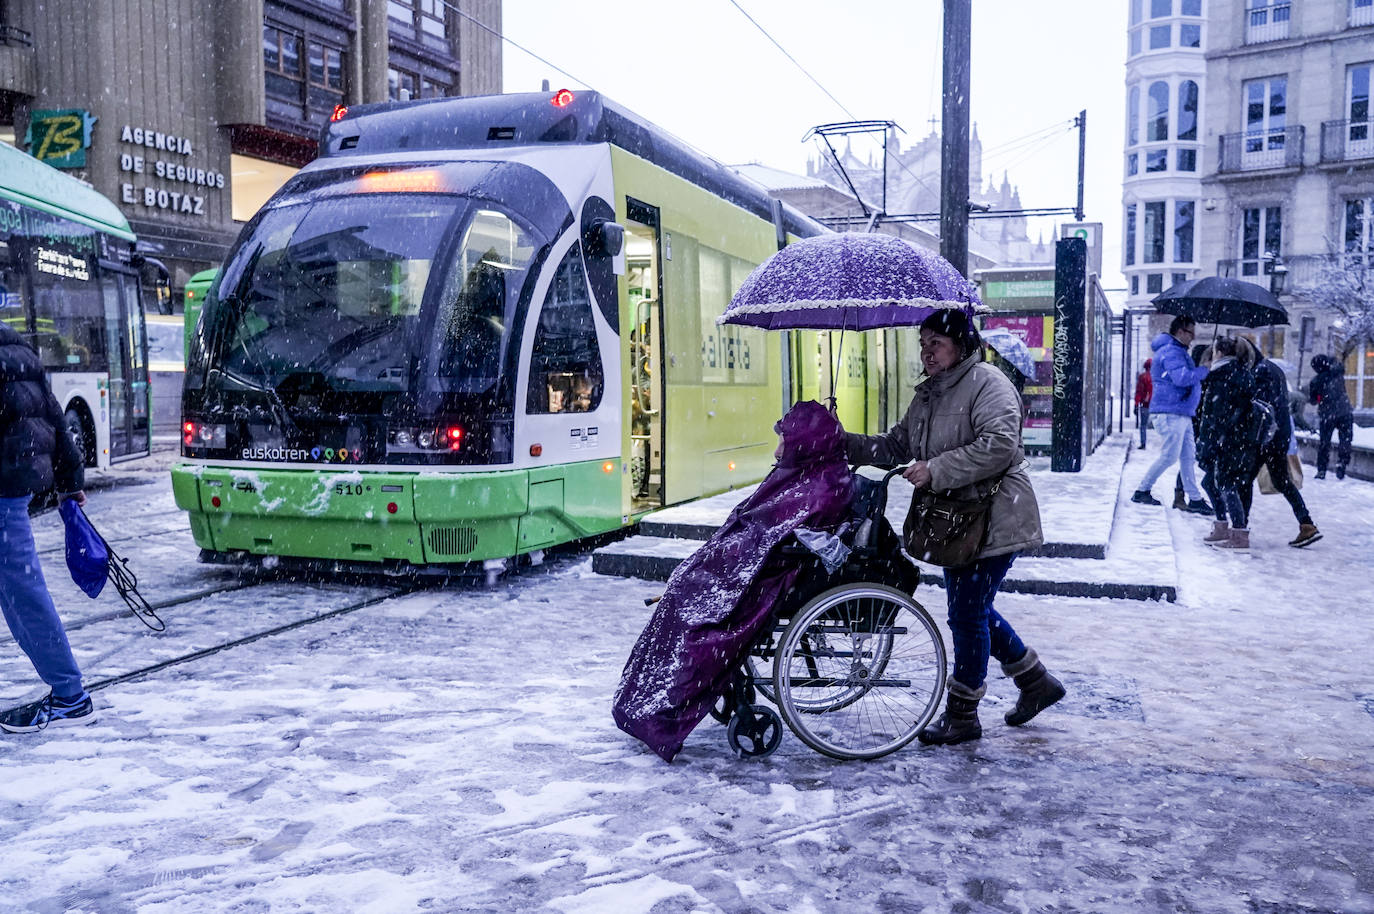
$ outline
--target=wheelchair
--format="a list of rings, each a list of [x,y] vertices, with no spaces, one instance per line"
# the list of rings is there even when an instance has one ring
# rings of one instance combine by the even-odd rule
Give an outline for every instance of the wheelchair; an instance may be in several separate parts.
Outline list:
[[[850,516],[836,534],[849,551],[842,564],[830,571],[818,555],[793,537],[780,546],[781,556],[802,566],[796,583],[780,602],[711,714],[726,727],[727,742],[739,757],[756,758],[770,755],[781,743],[783,720],[794,734],[815,751],[839,760],[876,759],[904,747],[933,719],[940,706],[946,682],[946,652],[943,638],[932,617],[912,596],[919,582],[919,570],[904,555],[900,540],[884,516],[888,483],[902,468],[890,470],[880,482],[854,473],[855,496]]]

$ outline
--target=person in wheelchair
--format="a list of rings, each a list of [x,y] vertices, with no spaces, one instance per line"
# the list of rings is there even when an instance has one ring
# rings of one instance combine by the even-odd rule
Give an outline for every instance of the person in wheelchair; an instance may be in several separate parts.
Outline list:
[[[837,419],[821,403],[806,401],[797,404],[774,426],[781,439],[774,469],[733,511],[711,538],[674,570],[650,620],[630,652],[611,708],[615,724],[669,762],[681,750],[684,740],[727,691],[755,641],[794,592],[807,564],[782,553],[798,530],[833,531],[849,518],[853,483],[844,455],[844,431]]]
[[[920,325],[921,357],[928,378],[918,386],[904,419],[883,435],[846,434],[846,451],[850,463],[893,466],[914,461],[902,474],[916,489],[903,533],[907,549],[916,559],[944,565],[949,625],[954,647],[954,666],[945,713],[917,735],[926,745],[950,745],[982,737],[977,708],[986,691],[985,682],[990,655],[1020,689],[1016,706],[1004,716],[1008,725],[1021,726],[1066,695],[1063,687],[993,606],[994,597],[1018,553],[1043,542],[1037,500],[1026,471],[1021,441],[1021,399],[1005,375],[979,358],[979,336],[963,311],[948,308],[932,315]],[[973,520],[968,524],[949,523],[947,540],[932,540],[930,531],[940,515]]]

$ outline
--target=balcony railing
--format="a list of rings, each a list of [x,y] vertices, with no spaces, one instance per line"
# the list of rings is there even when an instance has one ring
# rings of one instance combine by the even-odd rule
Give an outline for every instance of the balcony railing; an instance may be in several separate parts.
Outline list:
[[[1354,27],[1366,26],[1374,24],[1374,4],[1368,3],[1362,4],[1356,3],[1351,6],[1349,21],[1349,26]]]
[[[1252,44],[1279,40],[1288,38],[1290,33],[1291,7],[1291,0],[1272,0],[1267,4],[1253,6],[1246,11],[1246,23],[1245,44]]]
[[[1317,282],[1323,269],[1337,262],[1338,258],[1330,254],[1283,256],[1283,264],[1289,269],[1285,287],[1288,294],[1300,288],[1309,287]],[[1269,277],[1266,271],[1268,266],[1263,259],[1236,259],[1217,261],[1217,276],[1242,279],[1268,287]]]
[[[1218,171],[1224,173],[1301,167],[1303,160],[1304,130],[1302,125],[1265,131],[1230,134],[1220,136],[1220,151]]]
[[[1323,122],[1322,126],[1320,158],[1321,163],[1332,163],[1360,159],[1374,158],[1374,121],[1358,121],[1340,120]]]

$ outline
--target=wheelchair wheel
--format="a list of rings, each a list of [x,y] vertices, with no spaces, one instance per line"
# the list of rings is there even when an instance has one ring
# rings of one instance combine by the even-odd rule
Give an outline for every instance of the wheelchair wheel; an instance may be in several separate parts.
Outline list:
[[[946,656],[942,636],[926,610],[905,593],[885,585],[860,583],[840,585],[815,597],[798,612],[783,635],[774,662],[773,686],[783,719],[802,741],[820,753],[842,760],[879,758],[904,746],[935,716],[942,698],[946,675]]]

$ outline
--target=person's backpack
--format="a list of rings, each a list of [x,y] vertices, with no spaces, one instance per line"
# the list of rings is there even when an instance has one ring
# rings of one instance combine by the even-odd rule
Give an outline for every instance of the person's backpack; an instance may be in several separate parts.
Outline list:
[[[1251,405],[1251,427],[1254,441],[1261,448],[1270,443],[1278,432],[1278,425],[1273,406],[1266,401],[1256,398],[1252,398]]]

